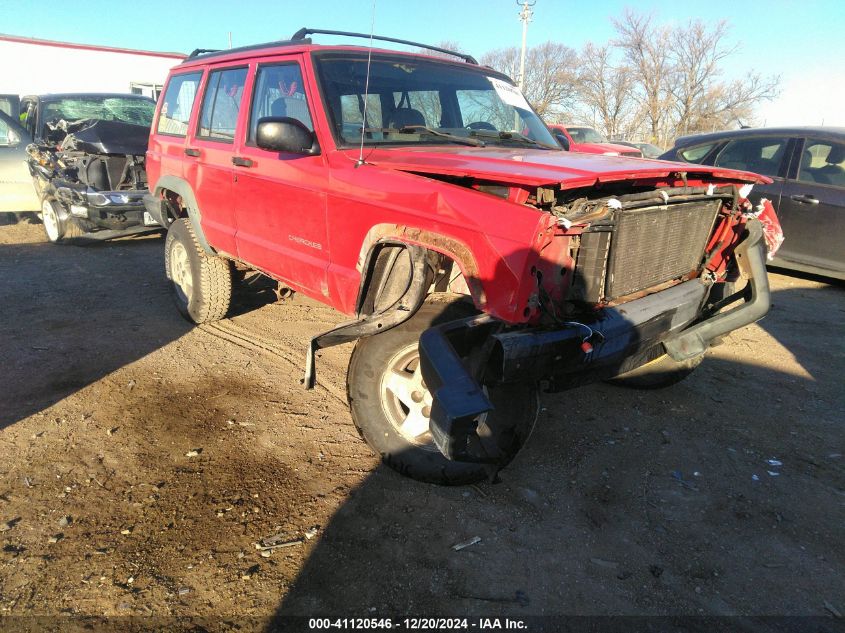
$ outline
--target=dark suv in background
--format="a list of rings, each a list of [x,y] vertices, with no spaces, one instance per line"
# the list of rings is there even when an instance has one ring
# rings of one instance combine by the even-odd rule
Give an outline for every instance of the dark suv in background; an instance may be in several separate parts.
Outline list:
[[[845,279],[845,162],[845,128],[831,127],[796,127],[792,128],[753,128],[682,137],[677,140],[674,147],[659,158],[748,171],[772,177],[772,184],[756,184],[749,197],[756,205],[762,197],[773,201],[784,231],[785,240],[772,265],[841,279]]]

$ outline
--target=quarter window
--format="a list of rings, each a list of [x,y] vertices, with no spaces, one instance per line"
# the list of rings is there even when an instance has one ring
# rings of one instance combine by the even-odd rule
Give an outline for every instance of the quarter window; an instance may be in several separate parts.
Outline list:
[[[768,176],[778,176],[782,160],[787,143],[787,138],[746,138],[732,141],[725,146],[716,159],[715,166],[747,171]]]
[[[267,65],[259,67],[256,80],[250,122],[248,140],[254,142],[259,119],[266,117],[288,117],[298,120],[309,129],[313,131],[313,127],[304,90],[302,76],[299,66],[293,63],[276,65]]]
[[[166,90],[157,126],[157,133],[178,136],[185,136],[187,132],[193,104],[202,74],[201,72],[173,76],[170,81]]]
[[[234,140],[242,94],[247,74],[247,68],[237,68],[217,71],[210,73],[200,114],[199,128],[196,135],[201,138],[230,142]]]

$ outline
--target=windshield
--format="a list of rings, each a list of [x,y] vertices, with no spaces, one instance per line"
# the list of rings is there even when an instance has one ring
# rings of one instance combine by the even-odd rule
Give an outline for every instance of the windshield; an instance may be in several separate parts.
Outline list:
[[[52,122],[62,119],[69,121],[88,119],[119,121],[150,127],[155,109],[155,104],[152,100],[144,98],[105,96],[78,96],[45,103],[43,107],[43,122]]]
[[[604,138],[594,129],[586,127],[568,127],[567,130],[575,143],[601,143],[605,142]]]
[[[497,76],[448,64],[402,57],[373,56],[366,101],[364,96],[367,79],[367,53],[315,55],[321,87],[336,138],[341,146],[358,146],[364,126],[364,145],[466,142],[466,139],[478,140],[478,145],[491,144],[558,147],[548,130],[515,86]]]

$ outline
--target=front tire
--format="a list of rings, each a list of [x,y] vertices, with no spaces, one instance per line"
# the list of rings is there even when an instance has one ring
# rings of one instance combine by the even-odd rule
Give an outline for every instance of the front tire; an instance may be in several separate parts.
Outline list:
[[[419,365],[418,341],[421,332],[434,325],[474,314],[471,306],[463,302],[451,303],[427,303],[408,321],[385,332],[359,340],[352,355],[347,376],[347,391],[353,420],[362,437],[374,451],[380,454],[384,463],[401,474],[423,482],[450,485],[466,484],[483,480],[489,476],[489,468],[481,464],[449,461],[435,446],[427,427],[432,397],[423,381]],[[531,434],[539,410],[538,393],[535,385],[509,385],[486,389],[495,409],[478,420],[482,446],[488,453],[497,457],[497,467],[509,464]]]
[[[167,278],[171,281],[174,300],[181,314],[188,320],[198,324],[219,320],[225,317],[229,308],[232,291],[232,281],[231,268],[229,261],[217,256],[210,256],[204,252],[188,219],[182,218],[173,222],[168,229],[165,245],[165,266]]]
[[[47,239],[51,244],[66,244],[71,243],[73,239],[82,235],[83,231],[69,218],[64,218],[58,202],[53,198],[46,196],[42,198],[41,214],[41,218]]]

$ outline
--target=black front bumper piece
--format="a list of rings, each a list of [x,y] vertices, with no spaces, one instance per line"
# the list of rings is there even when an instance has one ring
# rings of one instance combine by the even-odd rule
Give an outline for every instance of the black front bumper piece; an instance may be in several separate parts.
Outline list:
[[[462,461],[490,461],[472,453],[470,448],[479,416],[494,409],[481,385],[545,381],[549,390],[560,390],[619,375],[665,353],[679,361],[704,352],[714,338],[760,319],[769,310],[770,296],[765,264],[765,245],[760,222],[751,219],[747,224],[747,234],[735,250],[740,273],[750,281],[745,303],[702,321],[698,320],[710,289],[699,279],[684,282],[660,292],[599,312],[593,321],[560,325],[553,329],[540,328],[500,330],[501,323],[486,315],[455,321],[431,328],[422,333],[419,344],[421,369],[426,383],[433,396],[430,428],[435,444],[447,458]],[[486,339],[483,363],[472,363],[478,368],[470,370],[462,359]],[[590,332],[590,346],[584,347],[585,334]]]

